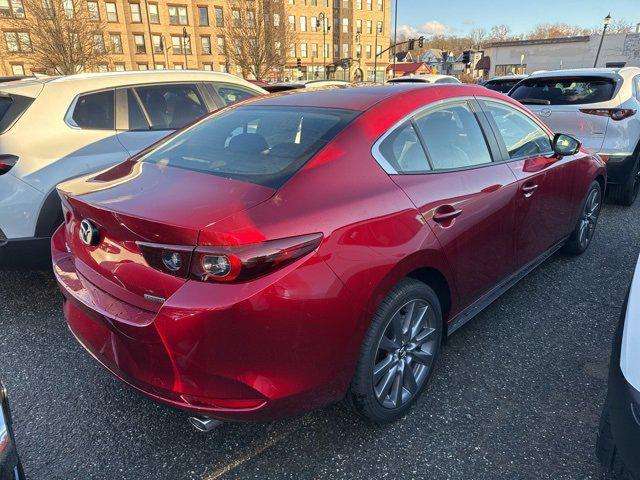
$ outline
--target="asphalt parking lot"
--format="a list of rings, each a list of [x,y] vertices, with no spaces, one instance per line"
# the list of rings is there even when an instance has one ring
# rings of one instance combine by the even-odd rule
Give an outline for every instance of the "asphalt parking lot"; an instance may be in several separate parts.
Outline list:
[[[610,342],[640,246],[640,201],[632,209],[605,204],[593,244],[579,259],[556,254],[451,338],[441,358],[440,367],[425,396],[406,418],[394,425],[375,428],[357,419],[339,405],[298,418],[266,425],[227,424],[210,434],[198,434],[187,423],[185,413],[154,403],[116,381],[78,346],[66,329],[56,285],[49,272],[0,272],[0,376],[10,389],[18,445],[29,479],[208,479],[287,478],[304,479],[337,478],[522,479],[605,479],[593,453],[600,409],[604,399]]]

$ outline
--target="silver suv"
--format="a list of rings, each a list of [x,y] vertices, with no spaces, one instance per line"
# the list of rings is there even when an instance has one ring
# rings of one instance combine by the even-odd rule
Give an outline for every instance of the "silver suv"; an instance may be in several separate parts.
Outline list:
[[[524,104],[537,115],[553,130],[573,135],[582,142],[583,146],[600,155],[607,164],[609,191],[615,201],[624,205],[632,205],[640,189],[640,68],[626,67],[618,69],[607,68],[548,71],[534,74],[521,81],[509,92],[510,96]]]

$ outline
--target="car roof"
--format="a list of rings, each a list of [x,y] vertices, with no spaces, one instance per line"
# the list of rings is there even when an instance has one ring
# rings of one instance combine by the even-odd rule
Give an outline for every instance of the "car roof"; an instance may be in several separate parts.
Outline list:
[[[640,68],[630,67],[626,67],[622,68],[583,68],[577,69],[555,70],[546,71],[532,74],[528,77],[529,79],[536,78],[546,78],[569,77],[594,76],[613,78],[619,78],[620,75],[631,72],[636,73],[640,73]]]
[[[150,70],[146,71],[105,72],[95,73],[85,73],[56,77],[43,78],[34,80],[50,86],[72,90],[83,91],[136,84],[163,82],[190,81],[213,81],[239,84],[265,93],[260,87],[232,74],[221,72],[186,70]]]
[[[491,78],[484,83],[487,83],[495,81],[504,81],[521,80],[528,77],[530,75],[507,75],[503,76],[498,76]]]
[[[457,78],[450,75],[438,74],[418,74],[416,75],[406,75],[398,77],[393,78],[388,80],[389,83],[393,83],[395,81],[405,81],[410,80],[418,82],[434,82],[439,79],[444,78]]]
[[[416,82],[368,86],[356,86],[344,89],[295,90],[247,100],[242,104],[277,106],[289,106],[320,107],[364,111],[369,109],[381,101],[400,96],[411,91],[429,89],[434,89],[434,93],[439,89],[444,89],[465,87],[470,88],[482,88],[476,86],[461,84],[428,84]]]

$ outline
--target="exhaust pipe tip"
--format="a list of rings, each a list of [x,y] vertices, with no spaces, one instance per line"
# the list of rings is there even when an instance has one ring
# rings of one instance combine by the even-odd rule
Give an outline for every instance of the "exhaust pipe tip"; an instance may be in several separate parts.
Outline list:
[[[214,419],[206,417],[200,417],[192,416],[188,418],[189,424],[199,431],[205,433],[210,432],[224,423],[219,420]]]

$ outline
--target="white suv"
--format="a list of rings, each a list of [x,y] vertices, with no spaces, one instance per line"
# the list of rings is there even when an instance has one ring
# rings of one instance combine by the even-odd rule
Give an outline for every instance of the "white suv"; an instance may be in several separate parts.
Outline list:
[[[55,187],[62,181],[106,168],[122,161],[173,131],[209,112],[240,100],[265,93],[261,88],[232,75],[214,72],[182,71],[146,71],[71,75],[66,77],[23,80],[0,85],[0,266],[42,266],[49,256],[49,238],[62,220],[62,211]]]
[[[618,69],[607,68],[548,71],[533,74],[520,82],[509,92],[510,96],[524,104],[537,115],[553,130],[570,134],[580,140],[584,147],[600,155],[607,164],[609,191],[615,201],[630,206],[635,200],[640,189],[640,68],[626,67]]]

